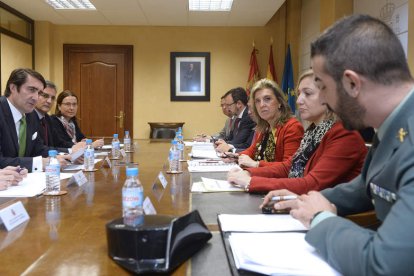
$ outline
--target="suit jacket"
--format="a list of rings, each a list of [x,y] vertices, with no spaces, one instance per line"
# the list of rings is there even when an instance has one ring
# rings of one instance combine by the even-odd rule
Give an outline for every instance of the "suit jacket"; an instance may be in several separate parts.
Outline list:
[[[256,126],[255,122],[253,122],[248,114],[248,108],[246,105],[246,107],[239,122],[238,127],[235,124],[231,131],[229,136],[227,140],[226,141],[227,143],[232,145],[237,149],[243,149],[243,150],[249,147],[250,146],[252,141],[253,135],[251,135],[254,131],[254,127]]]
[[[272,166],[257,168],[247,168],[252,176],[249,189],[250,192],[267,192],[271,190],[282,189],[287,189],[298,194],[303,194],[313,190],[318,191],[336,185],[345,181],[349,181],[358,176],[361,170],[367,151],[365,144],[358,132],[345,130],[341,122],[336,122],[324,136],[319,145],[306,164],[303,178],[288,178],[292,162],[292,157],[285,162],[276,163]]]
[[[37,113],[34,111],[38,119],[37,121],[38,125],[38,131],[41,138],[44,144],[45,145],[51,148],[55,149],[60,152],[68,152],[68,148],[62,148],[56,147],[55,138],[56,140],[56,134],[54,133],[51,118],[48,114],[44,114],[45,122],[45,123],[47,127],[47,144],[46,141],[46,134]]]
[[[299,147],[304,133],[304,130],[300,122],[295,118],[290,118],[285,124],[277,126],[276,131],[275,144],[276,142],[275,151],[275,161],[273,162],[269,162],[262,160],[258,163],[260,167],[273,165],[277,162],[287,161],[296,151]],[[256,152],[258,143],[259,145],[266,134],[261,132],[257,133],[250,147],[247,149],[239,153],[247,155],[251,158],[253,158]]]
[[[338,270],[346,275],[414,275],[414,241],[413,237],[414,229],[414,112],[414,93],[412,93],[402,107],[390,125],[375,151],[371,149],[367,156],[361,175],[348,184],[341,184],[334,188],[324,191],[324,195],[337,207],[339,216],[362,212],[374,208],[377,216],[383,223],[376,231],[364,229],[346,219],[339,217],[332,217],[324,220],[318,224],[307,233],[306,240],[317,249],[328,262]],[[400,131],[405,132],[400,141]]]
[[[71,138],[67,133],[65,128],[61,122],[56,115],[51,115],[51,119],[53,130],[55,137],[54,141],[55,145],[55,147],[67,148],[71,148],[74,144]],[[76,136],[76,141],[79,142],[83,139],[85,138],[85,136],[81,131],[75,119],[74,121]]]
[[[24,157],[18,157],[18,153],[19,147],[18,142],[18,138],[15,125],[11,111],[6,97],[2,96],[0,99],[0,168],[3,168],[7,166],[19,166],[27,168],[31,173],[33,162],[33,157],[40,156],[47,157],[49,148],[43,144],[43,142],[39,136],[37,123],[38,119],[37,114],[31,113],[26,114],[27,129],[26,132],[26,149]]]
[[[222,130],[215,135],[212,136],[217,136],[218,139],[228,140],[226,139],[229,137],[231,130],[231,118],[227,118],[227,119],[224,126]]]

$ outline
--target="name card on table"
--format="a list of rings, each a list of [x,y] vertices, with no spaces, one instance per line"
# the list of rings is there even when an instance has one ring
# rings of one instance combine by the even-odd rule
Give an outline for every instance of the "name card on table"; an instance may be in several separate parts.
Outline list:
[[[21,201],[19,201],[15,203],[6,207],[1,210],[0,211],[0,218],[1,220],[4,224],[8,232],[9,231],[13,229],[30,218]]]
[[[146,197],[143,203],[144,214],[145,213],[147,215],[153,215],[157,214],[157,213],[150,199],[148,198],[150,197]]]
[[[85,175],[82,171],[79,171],[73,175],[68,182],[67,185],[68,186],[72,184],[75,184],[79,186],[79,187],[88,182],[88,181]]]
[[[162,172],[159,172],[158,177],[158,178],[160,181],[164,189],[165,189],[168,183],[165,177]]]

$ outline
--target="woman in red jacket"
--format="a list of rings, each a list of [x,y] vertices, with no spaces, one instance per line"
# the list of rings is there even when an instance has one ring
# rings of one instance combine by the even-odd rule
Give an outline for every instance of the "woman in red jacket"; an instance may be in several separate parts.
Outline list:
[[[321,190],[352,179],[360,173],[367,150],[363,140],[358,132],[345,130],[341,122],[337,121],[334,115],[321,100],[319,96],[320,92],[319,88],[315,86],[313,73],[310,69],[299,78],[297,105],[302,119],[309,121],[310,125],[306,131],[299,148],[290,159],[271,166],[260,168],[250,168],[244,171],[236,170],[231,170],[228,175],[228,181],[245,188],[247,192],[259,192],[263,193],[277,189],[287,189],[298,194],[302,194],[312,190]]]
[[[287,103],[283,97],[279,87],[272,81],[268,79],[261,79],[253,85],[251,96],[251,103],[253,115],[257,121],[256,131],[251,146],[245,150],[238,153],[238,161],[240,166],[247,167],[256,167],[269,166],[275,162],[279,162],[287,160],[295,153],[299,146],[304,132],[302,125],[296,118],[292,117],[290,109]]]

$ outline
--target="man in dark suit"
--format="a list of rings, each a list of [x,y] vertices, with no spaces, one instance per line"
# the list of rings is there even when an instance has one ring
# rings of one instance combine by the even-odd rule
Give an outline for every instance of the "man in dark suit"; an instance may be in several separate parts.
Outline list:
[[[0,97],[0,168],[11,166],[19,166],[24,167],[30,171],[42,171],[48,160],[48,153],[49,147],[45,146],[38,132],[38,119],[33,111],[38,100],[39,92],[42,92],[46,85],[44,78],[41,74],[31,69],[16,69],[11,74],[7,82],[4,96]],[[66,165],[66,160],[70,160],[70,156],[57,156],[62,165]]]
[[[243,150],[249,147],[251,143],[254,131],[254,127],[257,125],[253,122],[248,113],[248,97],[246,92],[243,88],[239,87],[230,90],[228,94],[224,99],[224,103],[231,114],[232,113],[234,116],[234,120],[232,129],[229,136],[226,140],[220,140],[216,142],[217,147],[216,150],[220,152],[226,152],[230,151]]]
[[[300,196],[295,200],[282,201],[274,205],[277,209],[290,208],[291,215],[310,228],[306,235],[306,240],[336,269],[343,275],[414,275],[414,241],[413,237],[414,225],[414,80],[410,72],[404,50],[398,38],[390,27],[378,19],[364,15],[353,15],[338,22],[325,32],[311,44],[312,67],[315,75],[315,81],[324,95],[326,104],[341,118],[345,127],[349,129],[361,129],[365,127],[372,127],[378,130],[373,140],[373,144],[368,154],[361,174],[349,183],[340,184],[333,188]],[[365,229],[342,217],[340,217],[374,209],[382,224],[375,230]],[[288,194],[286,190],[274,191],[267,195],[265,201],[272,196]]]

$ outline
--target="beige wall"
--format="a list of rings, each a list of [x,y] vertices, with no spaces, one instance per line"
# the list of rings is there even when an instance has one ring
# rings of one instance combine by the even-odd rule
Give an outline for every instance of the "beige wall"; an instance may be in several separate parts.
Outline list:
[[[3,95],[6,84],[10,74],[14,69],[19,67],[28,68],[32,68],[32,49],[31,45],[25,43],[13,38],[3,34],[0,34],[1,52],[1,94]]]
[[[36,61],[35,68],[56,83],[61,91],[63,87],[63,44],[122,44],[133,45],[134,49],[134,83],[134,101],[133,105],[134,115],[134,138],[147,138],[149,134],[149,127],[147,123],[151,121],[184,121],[184,136],[188,138],[200,132],[212,133],[222,128],[225,118],[219,107],[219,99],[228,90],[237,86],[245,86],[248,74],[250,54],[253,40],[259,52],[258,60],[261,76],[265,76],[269,52],[270,37],[274,37],[274,57],[279,81],[283,70],[285,50],[284,13],[275,15],[266,27],[179,27],[93,26],[67,26],[55,25],[45,22],[36,22]],[[192,52],[211,52],[211,102],[170,102],[170,53],[175,51]]]

